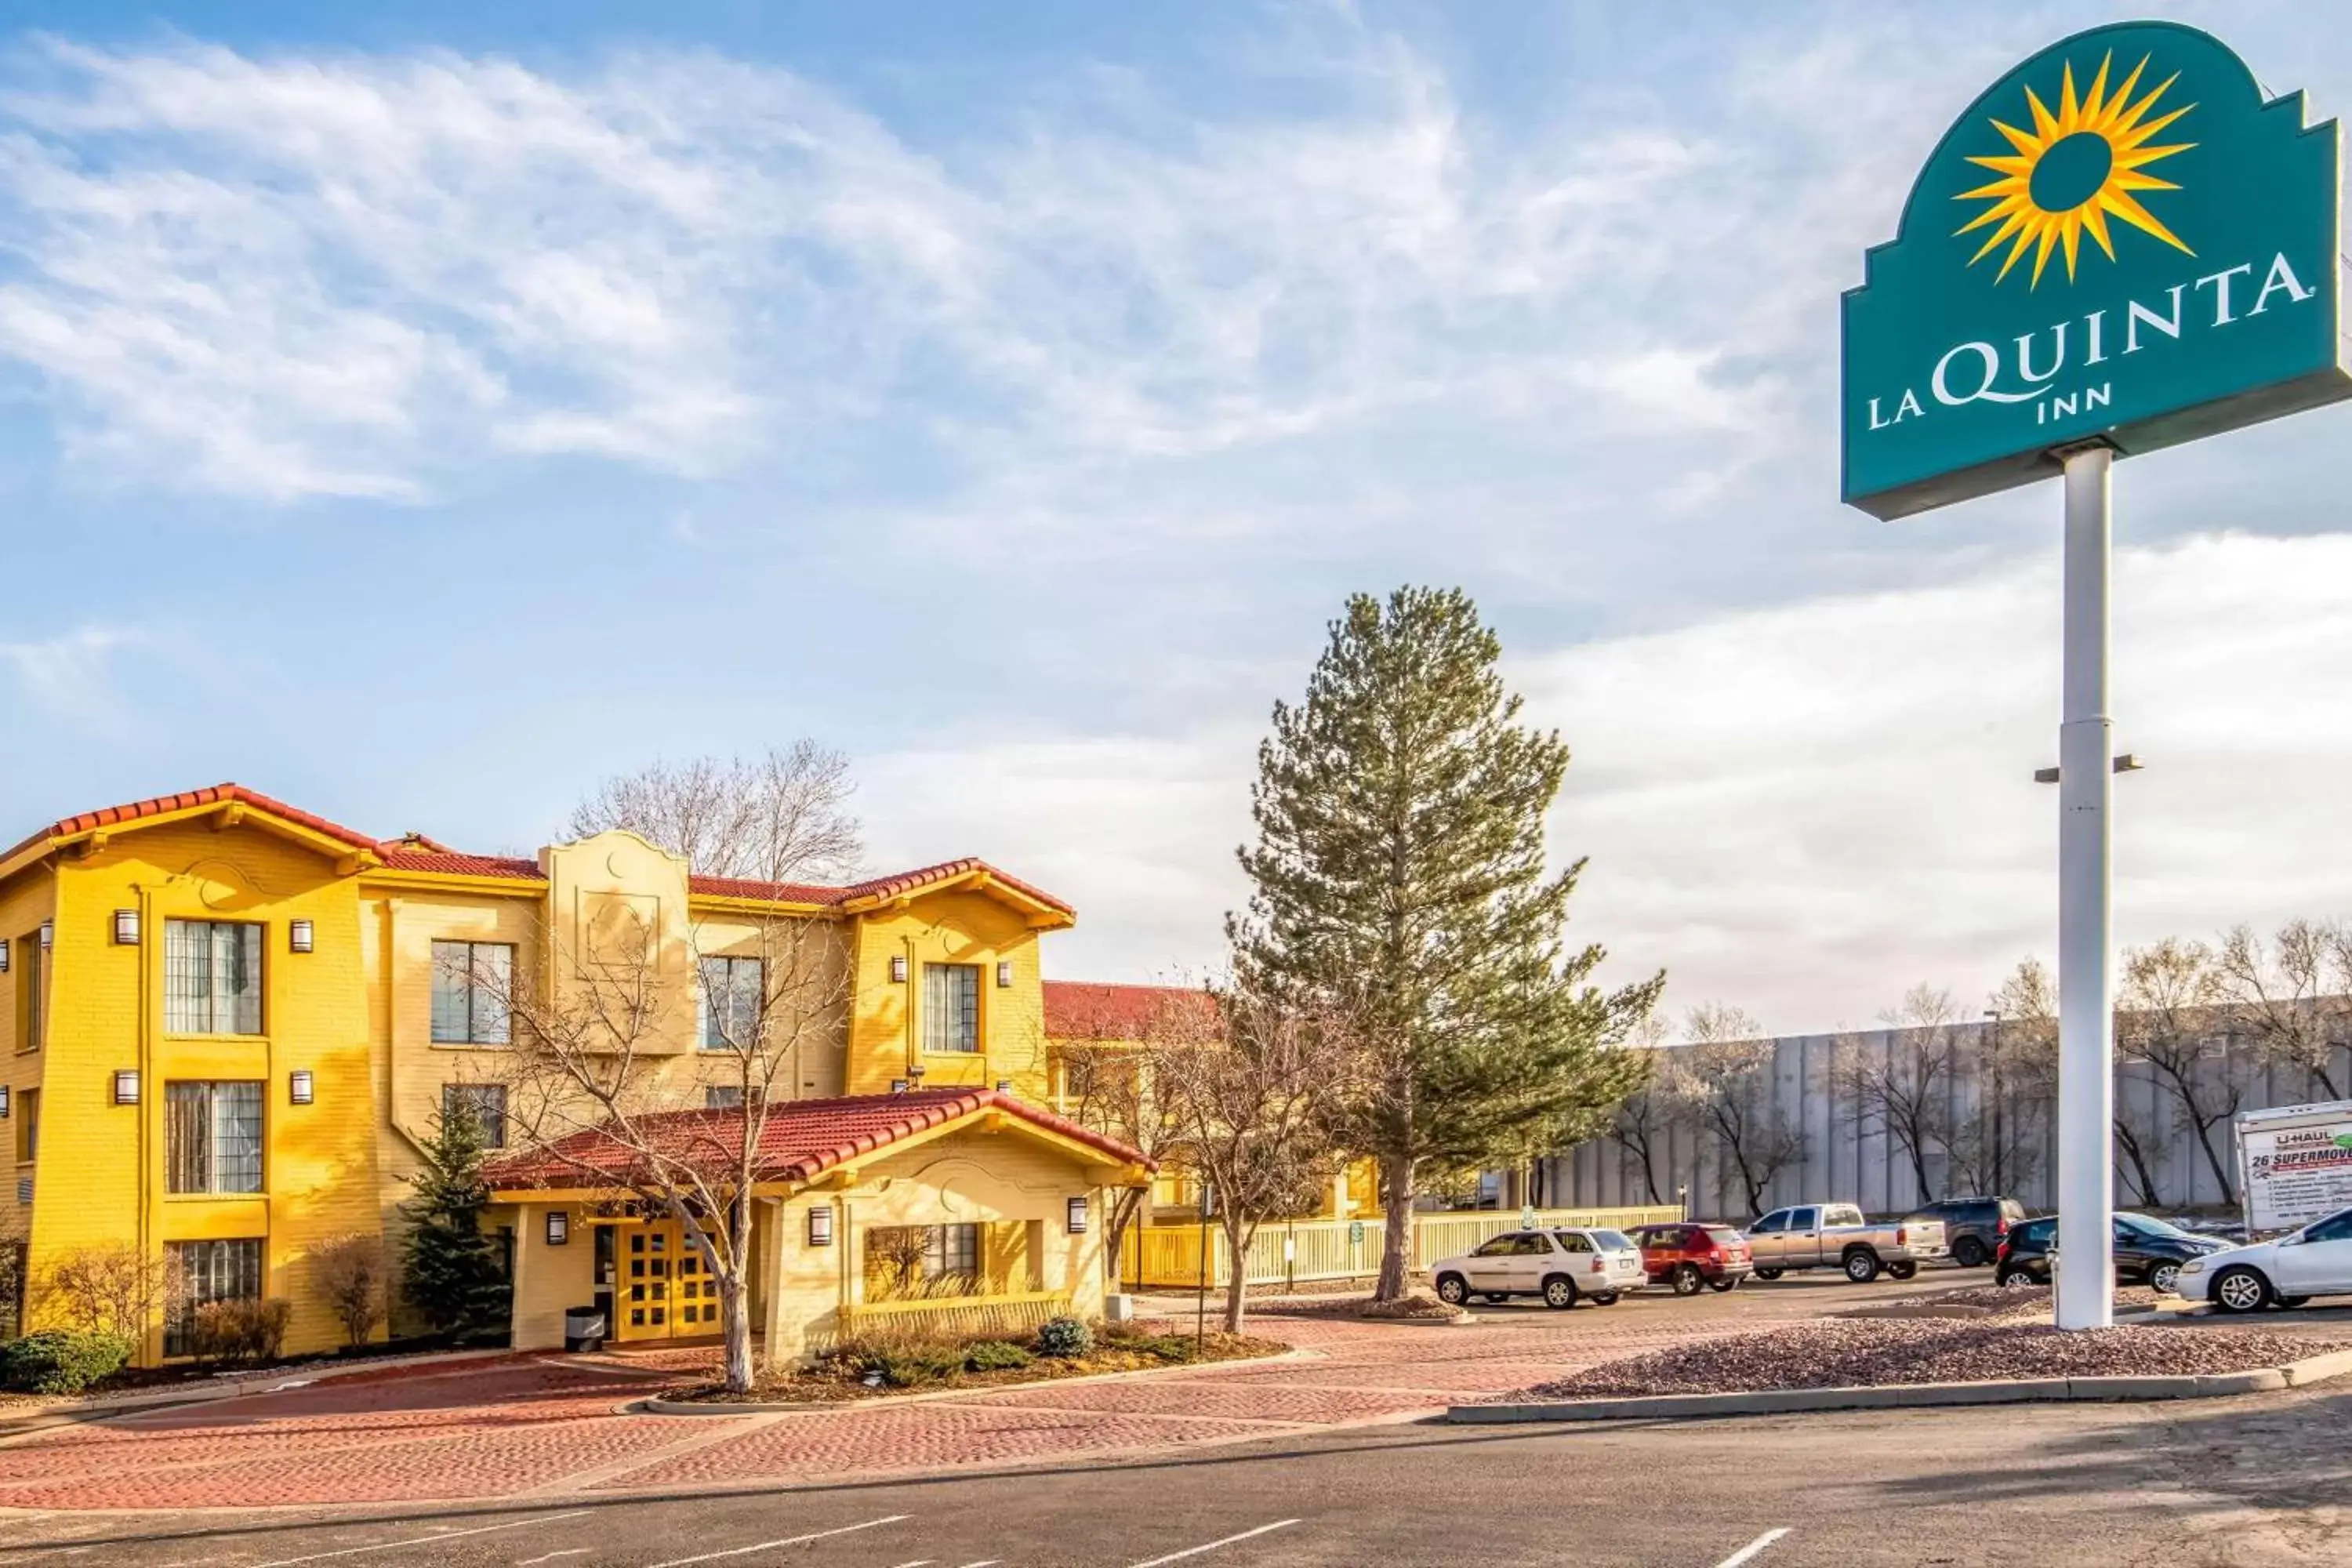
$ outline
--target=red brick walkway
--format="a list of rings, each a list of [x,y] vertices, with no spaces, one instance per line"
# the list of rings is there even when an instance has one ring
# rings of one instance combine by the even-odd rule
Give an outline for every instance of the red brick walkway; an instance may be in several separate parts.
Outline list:
[[[616,1408],[656,1384],[560,1357],[523,1357],[377,1377],[323,1380],[313,1386],[64,1427],[0,1450],[0,1509],[184,1509],[602,1495],[646,1489],[762,1486],[909,1471],[1074,1459],[1247,1440],[1280,1432],[1417,1416],[1465,1396],[1496,1393],[1664,1344],[1764,1326],[1854,1303],[1857,1292],[1806,1283],[1686,1300],[1649,1297],[1558,1314],[1516,1305],[1488,1311],[1469,1327],[1377,1325],[1262,1311],[1259,1331],[1318,1352],[1316,1359],[1192,1371],[1129,1381],[1034,1388],[833,1413],[681,1417],[620,1415]]]

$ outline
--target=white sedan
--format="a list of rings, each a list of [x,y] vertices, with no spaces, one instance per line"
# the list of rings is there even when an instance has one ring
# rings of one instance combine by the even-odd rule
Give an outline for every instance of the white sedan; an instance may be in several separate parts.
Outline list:
[[[1449,1304],[1460,1305],[1474,1294],[1496,1302],[1516,1295],[1537,1295],[1554,1310],[1566,1310],[1585,1298],[1602,1307],[1615,1303],[1622,1292],[1641,1288],[1647,1279],[1640,1250],[1623,1233],[1607,1229],[1545,1228],[1506,1232],[1488,1240],[1468,1253],[1437,1261],[1430,1270],[1437,1294]]]
[[[2227,1313],[2251,1312],[2272,1305],[2298,1306],[2313,1295],[2352,1293],[2352,1209],[2345,1209],[2279,1237],[2184,1261],[2171,1289],[2189,1301],[2210,1301],[2217,1310]]]

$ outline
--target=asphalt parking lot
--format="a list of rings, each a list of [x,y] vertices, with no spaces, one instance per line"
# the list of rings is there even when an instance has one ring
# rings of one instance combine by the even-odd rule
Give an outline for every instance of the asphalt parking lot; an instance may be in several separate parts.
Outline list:
[[[549,1568],[1119,1568],[1601,1563],[1633,1568],[1830,1568],[1843,1564],[2145,1563],[2187,1568],[2352,1562],[2352,1395],[2316,1391],[2182,1405],[2031,1406],[1501,1432],[1412,1425],[1308,1435],[1144,1459],[704,1497],[569,1498],[480,1509],[401,1510],[326,1520],[297,1511],[0,1517],[0,1563],[85,1562],[147,1568],[283,1568],[332,1563]]]

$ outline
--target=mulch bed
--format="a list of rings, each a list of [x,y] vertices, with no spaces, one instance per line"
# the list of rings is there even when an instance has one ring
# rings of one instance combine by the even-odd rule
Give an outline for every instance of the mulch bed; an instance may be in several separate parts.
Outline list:
[[[1608,1363],[1507,1397],[1514,1400],[1719,1393],[2105,1375],[2176,1375],[2233,1372],[2281,1364],[2336,1348],[2352,1348],[2352,1336],[2332,1341],[2256,1329],[2221,1333],[2197,1329],[2134,1325],[2069,1333],[2022,1315],[1982,1321],[1828,1319],[1675,1347]]]
[[[1260,1310],[1289,1316],[1420,1323],[1445,1323],[1468,1315],[1463,1309],[1448,1305],[1426,1290],[1414,1290],[1394,1303],[1377,1303],[1369,1296],[1355,1296],[1291,1299],[1264,1304]]]
[[[1202,1339],[1199,1353],[1175,1356],[1105,1342],[1082,1357],[1039,1357],[1026,1366],[977,1372],[967,1370],[948,1376],[904,1385],[866,1383],[862,1371],[838,1363],[761,1380],[750,1393],[733,1394],[719,1384],[706,1383],[663,1390],[665,1399],[698,1403],[846,1403],[917,1394],[988,1390],[1114,1373],[1133,1372],[1277,1355],[1292,1348],[1284,1342],[1212,1331]],[[1189,1352],[1193,1342],[1189,1334],[1176,1335]]]

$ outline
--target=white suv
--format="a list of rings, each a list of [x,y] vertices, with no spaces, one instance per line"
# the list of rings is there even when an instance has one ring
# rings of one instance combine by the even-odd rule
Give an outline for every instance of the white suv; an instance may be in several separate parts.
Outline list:
[[[1647,1280],[1640,1250],[1626,1236],[1614,1230],[1560,1228],[1513,1231],[1496,1236],[1466,1254],[1440,1260],[1430,1268],[1436,1293],[1445,1301],[1458,1306],[1474,1294],[1496,1302],[1514,1295],[1539,1295],[1549,1308],[1570,1309],[1582,1297],[1601,1306],[1612,1305],[1623,1291],[1640,1289]]]

